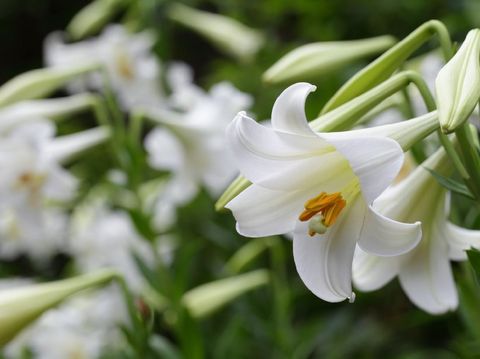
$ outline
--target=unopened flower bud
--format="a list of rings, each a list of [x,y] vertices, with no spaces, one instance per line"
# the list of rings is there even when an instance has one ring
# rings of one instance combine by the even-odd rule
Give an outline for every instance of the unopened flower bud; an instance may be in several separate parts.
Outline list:
[[[474,109],[480,98],[480,29],[474,29],[469,32],[464,42],[458,51],[454,56],[440,71],[436,79],[437,102],[440,125],[443,132],[448,133],[452,132],[467,120]]]
[[[350,41],[322,42],[313,43],[298,47],[284,56],[266,71],[263,76],[263,81],[269,83],[304,81],[308,80],[313,76],[320,76],[356,60],[372,55],[385,50],[390,47],[395,43],[395,39],[390,36],[380,36],[374,38]]]

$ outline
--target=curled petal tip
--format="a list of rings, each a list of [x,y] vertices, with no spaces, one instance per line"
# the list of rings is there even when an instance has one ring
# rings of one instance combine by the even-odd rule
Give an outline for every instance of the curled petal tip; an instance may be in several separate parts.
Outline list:
[[[356,298],[356,296],[355,292],[352,291],[351,295],[349,295],[351,296],[346,298],[348,299],[349,303],[354,303]]]

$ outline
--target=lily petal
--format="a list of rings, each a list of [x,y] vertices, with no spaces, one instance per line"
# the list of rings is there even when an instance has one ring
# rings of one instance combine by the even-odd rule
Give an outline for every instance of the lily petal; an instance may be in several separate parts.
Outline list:
[[[352,263],[356,241],[360,233],[365,206],[361,198],[357,197],[348,210],[341,214],[334,226],[329,229],[326,235],[310,237],[308,233],[307,223],[298,221],[294,232],[293,251],[297,271],[308,289],[321,299],[331,302],[338,302],[353,297],[351,285],[352,277]]]
[[[353,171],[360,180],[362,191],[366,201],[370,204],[391,184],[403,165],[404,158],[403,151],[399,144],[395,141],[388,138],[374,137],[367,137],[361,136],[357,137],[345,136],[345,134],[329,133],[322,133],[320,136],[330,143],[348,160]]]
[[[326,153],[334,151],[334,147],[317,136],[313,137],[299,137],[295,135],[285,133],[281,135],[273,129],[261,125],[241,112],[237,116],[227,128],[227,137],[241,173],[248,179],[255,183],[273,174],[284,170],[293,165],[298,164],[299,160],[314,158]]]
[[[290,86],[282,92],[275,102],[272,111],[272,127],[276,130],[289,133],[306,136],[315,136],[315,134],[308,124],[305,113],[305,102],[309,93],[315,91],[316,87],[308,83],[302,82]]]
[[[480,231],[463,228],[454,224],[450,222],[445,222],[444,225],[443,231],[441,232],[445,237],[449,246],[449,255],[450,259],[457,260],[466,260],[466,255],[465,251],[473,247],[474,248],[480,249]]]
[[[400,283],[410,300],[416,305],[422,309],[432,314],[440,314],[450,310],[454,310],[458,305],[458,297],[448,255],[448,245],[443,241],[427,240],[422,242],[405,263],[400,271],[399,276]]]
[[[422,237],[422,233],[421,222],[411,223],[405,223],[399,222],[384,216],[376,211],[371,205],[366,212],[365,219],[358,243],[361,249],[369,253],[380,256],[394,256],[403,254],[410,251],[418,245]]]
[[[150,132],[146,137],[145,142],[145,146],[149,154],[150,164],[152,167],[160,169],[166,169],[174,171],[179,171],[185,167],[186,155],[183,146],[171,132],[163,128],[157,127]]]
[[[381,257],[370,254],[357,247],[354,257],[353,264],[353,281],[356,288],[363,291],[372,291],[381,288],[393,279],[398,274],[402,261],[400,257]]]
[[[298,192],[286,192],[270,190],[257,185],[251,185],[228,203],[225,207],[231,210],[237,222],[237,232],[248,237],[259,237],[271,235],[281,234],[293,231],[298,216],[301,212],[303,208],[303,203],[306,198],[304,194]]]

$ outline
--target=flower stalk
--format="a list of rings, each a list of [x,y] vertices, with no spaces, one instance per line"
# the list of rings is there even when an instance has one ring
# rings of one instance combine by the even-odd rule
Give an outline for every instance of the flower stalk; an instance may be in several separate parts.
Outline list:
[[[435,34],[438,35],[440,43],[444,56],[448,60],[453,52],[450,37],[447,30],[443,24],[437,20],[431,20],[422,25],[401,41],[356,74],[346,83],[341,87],[322,109],[321,114],[324,114],[336,108],[361,94],[387,79],[411,54]]]

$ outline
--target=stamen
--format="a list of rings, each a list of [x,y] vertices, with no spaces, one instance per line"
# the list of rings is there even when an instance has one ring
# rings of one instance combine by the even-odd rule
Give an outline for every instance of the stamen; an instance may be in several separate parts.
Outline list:
[[[130,61],[128,57],[125,53],[121,52],[119,52],[115,58],[117,69],[121,76],[127,79],[128,80],[132,80],[134,77],[134,72],[131,65]]]
[[[299,216],[299,221],[309,221],[309,235],[313,237],[316,233],[320,234],[324,234],[329,227],[334,224],[342,210],[346,207],[346,202],[343,198],[340,192],[328,194],[322,191],[319,195],[307,201],[304,205],[305,209]]]

